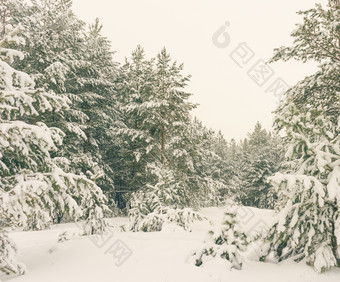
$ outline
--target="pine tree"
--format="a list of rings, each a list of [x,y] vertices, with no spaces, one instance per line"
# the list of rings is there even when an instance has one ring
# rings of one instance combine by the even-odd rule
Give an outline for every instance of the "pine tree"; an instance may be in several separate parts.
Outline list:
[[[248,162],[243,175],[244,179],[243,185],[241,188],[244,193],[241,200],[243,205],[254,206],[260,208],[273,208],[276,200],[276,194],[271,184],[267,181],[269,176],[270,176],[277,172],[281,167],[283,159],[283,152],[282,139],[277,136],[273,135],[262,128],[261,124],[258,122],[255,127],[254,131],[247,137],[248,143],[247,147],[243,151],[245,160]]]
[[[123,76],[121,80],[119,93],[120,99],[120,110],[122,113],[125,126],[117,131],[117,133],[125,149],[125,153],[122,157],[123,167],[121,176],[116,182],[120,183],[132,191],[146,185],[148,177],[147,164],[157,163],[167,165],[174,167],[178,163],[176,158],[186,153],[181,154],[180,144],[177,143],[181,141],[181,130],[186,126],[185,122],[189,120],[189,111],[194,106],[186,101],[190,95],[179,90],[184,87],[188,78],[182,77],[180,73],[182,66],[178,66],[174,63],[170,66],[170,59],[164,49],[162,55],[159,53],[157,65],[154,59],[148,60],[145,59],[144,51],[139,45],[132,55],[131,62],[127,61],[123,69]]]
[[[228,143],[223,135],[221,131],[217,133],[213,132],[207,141],[210,146],[204,145],[201,147],[205,148],[209,148],[210,153],[208,153],[208,160],[205,164],[207,170],[208,170],[210,177],[214,181],[209,181],[213,184],[213,194],[214,200],[209,204],[214,206],[225,205],[226,200],[233,198],[230,180],[232,176],[232,172],[230,164],[231,158],[230,160]],[[204,197],[208,196],[205,193]]]
[[[37,87],[43,87],[47,90],[53,90],[56,94],[66,96],[72,101],[69,108],[58,112],[53,111],[41,115],[41,119],[49,126],[57,127],[65,132],[64,145],[53,155],[59,157],[59,164],[66,171],[79,174],[84,174],[99,185],[108,196],[114,197],[113,171],[109,161],[111,156],[108,151],[114,141],[113,133],[119,119],[115,106],[115,79],[117,75],[117,65],[113,62],[110,42],[101,35],[102,26],[97,19],[86,31],[86,25],[74,15],[71,8],[72,0],[49,0],[37,1],[33,0],[30,6],[24,2],[11,1],[10,12],[15,22],[20,22],[25,28],[25,38],[26,44],[20,49],[27,54],[23,60],[15,62],[15,67],[28,73],[33,77]],[[65,162],[65,158],[71,162],[72,166]]]
[[[11,18],[2,18],[3,26],[0,47],[0,166],[0,227],[8,226],[12,227],[21,226],[27,229],[38,229],[46,227],[58,216],[66,216],[75,220],[82,217],[86,220],[84,228],[92,233],[102,232],[104,228],[103,213],[107,208],[105,205],[106,199],[97,185],[86,177],[64,172],[51,156],[50,152],[57,150],[57,145],[61,145],[64,134],[61,130],[55,127],[49,127],[40,120],[40,115],[48,111],[57,112],[67,108],[69,100],[64,96],[55,94],[51,91],[47,92],[41,88],[36,88],[34,81],[25,73],[10,67],[16,57],[23,59],[23,53],[10,47],[20,44],[24,44],[23,38],[19,36],[22,26],[12,27]],[[21,267],[12,259],[15,249],[5,233],[0,229],[0,262],[1,270],[7,272],[21,272]],[[7,11],[8,6],[4,5],[0,8]]]
[[[187,188],[190,194],[188,205],[197,208],[207,206],[214,206],[224,204],[225,200],[230,196],[230,192],[227,188],[228,176],[226,169],[226,153],[227,147],[225,139],[220,133],[219,135],[210,129],[206,128],[196,117],[188,125],[184,135],[185,137],[183,144],[183,148],[187,151],[187,159],[186,174],[185,176]]]
[[[292,34],[295,39],[293,47],[282,47],[277,49],[272,61],[287,60],[293,58],[303,61],[314,60],[320,63],[319,70],[316,74],[307,77],[286,92],[286,99],[277,110],[275,123],[278,130],[284,130],[289,144],[286,154],[287,159],[288,173],[278,174],[271,179],[279,194],[279,219],[271,229],[267,238],[269,253],[273,253],[278,260],[283,260],[290,257],[300,260],[304,258],[316,271],[321,272],[335,266],[340,266],[340,170],[339,163],[340,159],[339,118],[339,100],[340,26],[338,22],[340,11],[339,1],[329,0],[327,9],[318,4],[315,8],[299,13],[304,16],[304,20]]]
[[[195,251],[193,255],[195,259],[195,265],[198,266],[204,265],[207,261],[213,258],[221,259],[227,262],[228,269],[234,268],[241,269],[243,260],[240,252],[245,251],[247,243],[246,235],[245,234],[240,227],[238,222],[236,210],[236,206],[230,201],[228,201],[223,221],[221,226],[216,227],[215,230],[209,232],[211,238],[205,242],[203,249],[199,251]]]
[[[110,150],[110,154],[115,154],[116,157],[111,159],[111,166],[116,172],[114,182],[118,191],[124,191],[127,193],[117,193],[117,199],[121,208],[125,206],[128,199],[122,195],[139,190],[147,184],[148,175],[147,164],[155,162],[157,154],[156,142],[153,136],[153,129],[149,123],[148,110],[152,102],[154,79],[154,60],[146,60],[144,51],[142,47],[138,46],[132,53],[130,61],[126,60],[126,64],[122,66],[120,76],[118,79],[118,108],[122,115],[123,125],[115,131],[117,143]]]
[[[84,161],[81,171],[88,174],[90,178],[94,180],[111,199],[111,204],[114,197],[114,177],[115,173],[111,165],[111,158],[115,158],[115,154],[111,154],[111,148],[115,143],[115,130],[121,126],[120,118],[120,114],[117,109],[116,92],[116,86],[115,81],[118,74],[117,64],[113,60],[113,53],[110,49],[111,45],[109,41],[101,35],[102,26],[97,18],[95,23],[90,26],[84,40],[85,46],[85,50],[82,54],[83,60],[87,62],[86,71],[82,71],[79,76],[82,80],[82,86],[75,93],[80,100],[79,102],[74,102],[74,107],[81,110],[88,118],[84,126],[85,139],[79,154],[93,161],[96,166],[101,169],[96,172],[92,170],[93,165]]]
[[[227,186],[229,191],[230,191],[233,198],[237,203],[241,203],[241,200],[244,196],[244,191],[242,188],[244,185],[244,179],[245,167],[248,166],[249,162],[244,156],[244,148],[245,146],[241,141],[238,145],[235,139],[231,139],[230,143],[228,145],[226,163],[226,167],[228,171],[227,177]]]
[[[41,119],[46,125],[60,128],[66,135],[64,140],[65,144],[58,152],[58,156],[64,169],[76,173],[86,173],[82,168],[94,166],[95,161],[87,154],[82,154],[83,145],[87,139],[85,131],[85,125],[88,120],[88,116],[75,105],[82,101],[80,97],[76,95],[83,84],[82,78],[78,75],[81,73],[87,74],[88,63],[82,55],[85,50],[84,37],[84,23],[78,20],[72,12],[71,8],[72,2],[69,0],[61,0],[55,1],[47,0],[39,1],[33,0],[30,5],[22,1],[9,1],[9,11],[14,22],[19,23],[24,27],[25,31],[23,35],[25,40],[25,45],[21,47],[21,51],[26,54],[25,58],[19,61],[15,61],[14,67],[28,73],[34,80],[37,87],[42,87],[48,91],[51,90],[58,95],[67,96],[72,103],[68,110],[56,111],[49,112],[41,115]],[[70,168],[67,163],[62,163],[64,156],[74,164]],[[86,166],[83,162],[87,162]]]

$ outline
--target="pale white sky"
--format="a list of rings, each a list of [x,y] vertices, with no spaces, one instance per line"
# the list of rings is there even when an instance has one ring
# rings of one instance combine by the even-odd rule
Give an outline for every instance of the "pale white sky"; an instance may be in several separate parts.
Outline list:
[[[302,79],[307,75],[314,73],[317,65],[292,62],[270,64],[275,74],[261,87],[248,77],[247,72],[259,59],[268,60],[273,53],[273,49],[282,45],[289,45],[292,41],[290,33],[301,19],[295,12],[299,10],[305,10],[313,7],[315,3],[326,3],[326,0],[216,0],[212,1],[202,0],[94,0],[74,0],[73,10],[79,18],[89,24],[98,16],[104,26],[102,33],[112,41],[112,48],[116,51],[115,60],[122,63],[125,57],[129,57],[131,52],[139,43],[144,47],[148,57],[155,56],[164,45],[174,60],[184,63],[184,72],[193,76],[186,90],[194,94],[192,101],[200,104],[195,113],[205,124],[217,131],[221,129],[227,139],[234,138],[238,140],[245,137],[247,132],[252,131],[256,122],[260,121],[264,127],[270,129],[272,125],[273,116],[272,112],[275,108],[278,98],[265,90],[279,77],[291,85]],[[228,56],[243,41],[255,52],[253,57],[242,69]],[[230,24],[225,30],[230,37],[230,44],[224,48],[217,48],[213,43],[212,36],[227,20]]]

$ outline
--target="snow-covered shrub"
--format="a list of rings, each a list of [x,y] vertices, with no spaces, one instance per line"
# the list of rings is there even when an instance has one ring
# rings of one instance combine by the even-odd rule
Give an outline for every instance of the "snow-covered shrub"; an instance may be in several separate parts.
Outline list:
[[[86,207],[85,213],[84,232],[86,235],[99,234],[103,233],[107,224],[104,218],[104,213],[105,211],[110,212],[110,211],[105,205],[106,209],[105,207],[104,209],[102,204],[95,204],[94,199],[90,199],[88,203],[90,205]]]
[[[28,212],[27,219],[27,223],[25,227],[24,226],[24,230],[41,230],[50,228],[52,222],[51,218],[47,212],[43,210],[40,210],[36,211],[32,211]]]
[[[2,192],[2,201],[0,219],[4,221],[3,217],[12,222],[12,225],[23,226],[25,229],[38,230],[48,227],[52,222],[54,218],[66,216],[71,220],[77,220],[82,218],[86,220],[86,230],[91,229],[91,234],[102,231],[105,227],[103,216],[104,211],[108,210],[105,204],[106,199],[102,192],[95,183],[88,179],[83,175],[78,176],[70,173],[65,173],[59,167],[54,167],[51,172],[41,173],[32,173],[29,175],[18,175],[12,178],[11,186],[14,187],[7,192]]]
[[[66,231],[62,232],[62,233],[58,235],[58,243],[62,243],[66,241],[70,240],[70,236],[68,232],[69,231]]]
[[[165,225],[171,224],[175,224],[181,227],[185,230],[190,231],[191,225],[195,221],[205,219],[199,213],[189,208],[178,209],[174,209],[167,207],[163,207],[162,209],[158,209],[148,214],[139,221],[137,225],[134,226],[132,230],[137,231],[151,232],[152,231],[161,231]]]
[[[131,224],[130,225],[130,229],[134,231],[161,231],[163,224],[170,223],[174,223],[182,227],[186,230],[190,229],[190,224],[196,220],[200,220],[204,219],[197,212],[185,207],[185,191],[180,180],[176,180],[176,178],[171,170],[164,168],[151,167],[156,177],[157,184],[154,186],[149,185],[146,189],[136,192],[132,195],[131,202],[131,208],[129,212]]]
[[[11,241],[7,234],[4,230],[0,229],[0,272],[2,272],[9,275],[10,274],[17,273],[22,274],[25,272],[25,268],[23,265],[16,261],[15,257],[16,253],[16,248],[15,244]]]
[[[241,251],[245,251],[247,244],[247,239],[245,234],[242,230],[238,222],[237,218],[237,214],[234,205],[228,205],[224,215],[224,218],[222,224],[213,230],[209,232],[209,238],[204,244],[203,248],[193,253],[194,260],[196,266],[200,266],[205,262],[212,259],[221,259],[225,261],[228,268],[241,269],[243,260],[240,253]]]

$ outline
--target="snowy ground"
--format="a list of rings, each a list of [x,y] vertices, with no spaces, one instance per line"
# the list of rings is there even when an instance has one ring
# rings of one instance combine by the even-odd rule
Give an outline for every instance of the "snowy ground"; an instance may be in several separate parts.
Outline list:
[[[197,267],[188,262],[189,254],[195,249],[199,248],[211,227],[207,221],[198,223],[194,226],[192,232],[185,232],[171,226],[162,232],[144,233],[120,232],[114,228],[114,232],[100,238],[95,236],[87,237],[78,236],[80,229],[75,224],[63,224],[55,226],[50,230],[30,232],[13,232],[9,235],[15,240],[19,249],[18,257],[27,267],[27,273],[19,277],[0,277],[1,281],[26,282],[90,282],[97,281],[104,282],[108,281],[131,282],[141,281],[154,282],[217,282],[228,281],[295,282],[302,281],[311,282],[316,281],[331,282],[340,281],[340,269],[335,269],[321,275],[314,272],[312,268],[304,264],[288,261],[279,264],[258,262],[246,259],[242,270],[229,270],[217,260],[211,261],[201,267]],[[248,229],[249,234],[271,222],[273,213],[268,211],[244,207],[237,210],[243,223]],[[223,215],[223,208],[208,208],[201,212],[214,223],[219,224]],[[125,256],[113,255],[108,252],[111,245],[123,247],[118,254],[125,254]],[[62,243],[57,243],[59,235],[66,230],[71,239]],[[126,218],[118,218],[109,223],[115,227],[126,223]],[[129,256],[129,249],[133,253]]]

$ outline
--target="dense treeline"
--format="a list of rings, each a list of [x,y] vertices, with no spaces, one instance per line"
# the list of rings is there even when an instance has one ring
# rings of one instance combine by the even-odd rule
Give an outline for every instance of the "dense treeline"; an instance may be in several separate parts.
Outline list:
[[[191,94],[185,92],[185,87],[191,77],[183,75],[183,66],[172,61],[165,48],[154,58],[146,59],[143,48],[139,45],[132,53],[131,57],[121,66],[114,62],[111,43],[101,34],[102,27],[98,20],[88,26],[73,14],[70,1],[53,1],[46,0],[27,3],[19,1],[9,1],[6,15],[13,25],[20,25],[23,31],[20,35],[26,42],[17,47],[25,56],[22,60],[14,59],[13,67],[30,75],[34,79],[35,87],[67,97],[71,102],[68,108],[57,111],[44,112],[37,117],[24,117],[28,122],[43,122],[49,127],[57,127],[65,133],[63,144],[52,155],[65,171],[85,175],[99,186],[107,196],[111,207],[127,208],[132,193],[155,185],[161,180],[156,170],[168,170],[177,186],[181,187],[185,207],[217,204],[226,195],[235,197],[244,204],[266,207],[272,207],[272,200],[262,199],[257,190],[271,199],[273,195],[267,193],[270,185],[266,183],[266,177],[277,171],[280,164],[280,152],[275,138],[260,129],[260,124],[255,130],[254,135],[237,145],[233,141],[228,145],[222,135],[204,127],[198,120],[191,117],[191,110],[197,106],[189,101]]]
[[[131,230],[160,230],[164,221],[180,221],[185,229],[187,221],[201,217],[195,210],[200,207],[224,204],[230,197],[241,204],[273,209],[276,195],[266,178],[281,169],[283,154],[282,140],[277,136],[261,128],[259,123],[247,138],[239,142],[227,142],[221,132],[216,133],[190,114],[197,105],[189,101],[192,94],[186,92],[185,88],[191,77],[183,74],[183,64],[177,64],[164,47],[154,58],[147,59],[142,46],[137,46],[125,63],[121,65],[115,62],[111,42],[101,34],[102,26],[98,20],[88,26],[73,14],[71,0],[43,0],[20,1],[8,0],[1,3],[1,20],[0,65],[1,69],[0,96],[0,227],[22,227],[35,230],[47,228],[50,224],[83,219],[85,234],[101,233],[105,227],[104,217],[115,215],[120,212],[131,215]],[[21,267],[12,258],[14,247],[5,233],[1,228],[0,239],[0,259],[3,255],[7,260],[0,260],[0,270],[7,273],[23,271]]]

